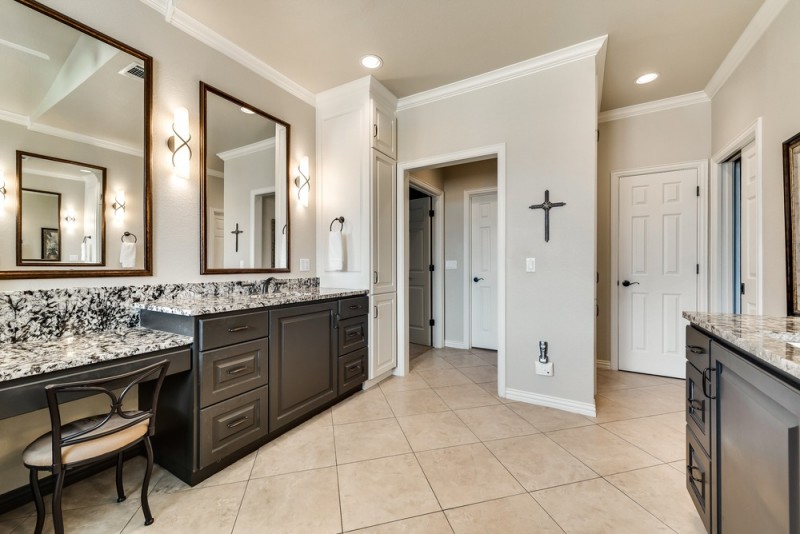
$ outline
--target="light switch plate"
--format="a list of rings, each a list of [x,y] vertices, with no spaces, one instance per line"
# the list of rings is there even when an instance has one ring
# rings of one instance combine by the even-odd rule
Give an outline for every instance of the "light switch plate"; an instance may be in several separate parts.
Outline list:
[[[535,272],[536,268],[535,267],[535,258],[526,258],[526,272]]]
[[[310,259],[305,258],[301,258],[299,261],[299,271],[302,272],[306,272],[310,271]]]

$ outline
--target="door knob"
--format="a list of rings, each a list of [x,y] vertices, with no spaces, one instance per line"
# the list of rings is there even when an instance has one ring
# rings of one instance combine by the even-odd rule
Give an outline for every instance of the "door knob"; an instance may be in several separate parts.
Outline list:
[[[632,285],[637,285],[640,283],[638,282],[631,282],[627,280],[625,280],[621,283],[624,287],[628,287]]]
[[[476,277],[473,278],[473,282],[477,283],[478,282],[482,280],[484,280],[484,278],[480,278],[476,276]]]

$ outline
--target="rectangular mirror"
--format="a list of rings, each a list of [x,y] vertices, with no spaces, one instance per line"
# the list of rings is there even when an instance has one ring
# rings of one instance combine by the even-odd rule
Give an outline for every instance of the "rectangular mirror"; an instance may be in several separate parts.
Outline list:
[[[784,191],[785,224],[786,242],[787,298],[787,315],[800,315],[800,185],[798,181],[800,177],[800,133],[799,133],[783,143]]]
[[[152,271],[152,239],[150,181],[150,143],[152,88],[152,58],[33,0],[14,0],[0,3],[0,139],[0,279],[150,275]],[[134,260],[123,267],[120,258],[123,235],[127,232],[139,237]],[[61,198],[60,208],[52,208],[54,198]]]
[[[105,220],[103,216],[103,201],[105,194],[106,169],[99,166],[22,152],[17,152],[17,174],[20,178],[17,219],[18,236],[17,247],[17,265],[36,265],[43,261],[70,266],[90,265],[99,266],[104,265]],[[51,239],[45,240],[45,234]]]
[[[288,162],[290,130],[289,124],[202,82],[200,86],[202,139],[201,146],[201,274],[260,272],[288,272],[289,256]]]

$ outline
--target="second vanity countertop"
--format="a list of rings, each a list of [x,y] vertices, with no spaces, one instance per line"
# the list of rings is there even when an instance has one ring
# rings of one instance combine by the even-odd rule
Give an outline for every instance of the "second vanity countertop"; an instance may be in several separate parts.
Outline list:
[[[692,312],[684,312],[683,317],[693,324],[726,341],[736,347],[762,361],[800,380],[800,317],[755,316],[751,315],[719,314]]]
[[[251,295],[241,294],[230,294],[219,296],[204,296],[200,295],[174,298],[162,299],[139,304],[139,309],[185,316],[195,316],[271,307],[297,303],[302,303],[367,295],[368,290],[361,290],[326,288],[311,288],[303,290]]]

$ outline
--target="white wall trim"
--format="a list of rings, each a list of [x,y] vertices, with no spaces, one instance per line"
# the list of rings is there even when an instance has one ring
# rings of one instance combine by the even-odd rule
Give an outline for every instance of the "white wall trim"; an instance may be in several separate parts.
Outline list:
[[[499,395],[510,400],[514,400],[536,405],[554,408],[591,417],[596,417],[596,411],[595,404],[576,401],[569,399],[507,388],[504,395]]]
[[[189,35],[247,68],[291,94],[310,105],[315,106],[315,94],[302,86],[252,54],[188,15],[179,8],[175,8],[169,17],[168,13],[170,0],[140,0],[145,4],[161,13],[167,22]]]
[[[653,113],[704,103],[710,102],[710,99],[704,90],[696,92],[625,107],[615,109],[599,113],[598,122],[602,123]]]
[[[595,57],[608,40],[608,34],[517,63],[475,76],[402,98],[398,100],[397,111],[402,111],[502,83],[535,73],[589,57]]]
[[[224,161],[250,155],[270,149],[274,149],[276,145],[276,137],[271,138],[221,152],[215,155]]]
[[[612,369],[610,360],[602,360],[598,359],[595,363],[596,363],[596,368],[599,369],[603,369],[610,370]]]
[[[730,310],[725,308],[730,299],[725,299],[721,285],[724,281],[723,270],[730,264],[722,256],[724,248],[723,237],[729,234],[728,221],[722,219],[723,207],[723,188],[722,180],[725,173],[723,163],[751,143],[755,142],[756,157],[757,203],[757,217],[758,291],[757,314],[762,314],[764,294],[763,288],[764,276],[763,226],[763,117],[758,117],[752,124],[714,154],[711,160],[711,177],[709,187],[709,208],[711,212],[709,227],[709,242],[710,260],[713,265],[710,293],[716,297],[712,304],[715,311],[725,312]]]
[[[463,206],[463,248],[464,256],[461,260],[463,265],[464,275],[462,281],[462,300],[463,304],[462,315],[462,321],[463,343],[467,346],[464,348],[471,348],[472,344],[471,336],[472,334],[471,325],[472,313],[471,288],[472,268],[471,261],[472,257],[471,210],[471,205],[472,197],[487,194],[497,194],[497,187],[487,187],[464,191]],[[496,288],[499,292],[500,287]]]
[[[444,346],[448,348],[461,349],[467,350],[470,347],[463,341],[445,340],[444,342]]]
[[[506,200],[506,143],[472,148],[449,153],[436,155],[411,161],[398,162],[397,169],[399,177],[397,187],[398,202],[397,219],[397,269],[398,327],[397,336],[399,357],[395,375],[405,375],[409,368],[409,356],[407,338],[408,312],[408,281],[405,275],[408,257],[406,212],[408,208],[408,200],[404,196],[408,186],[408,173],[414,169],[439,167],[493,158],[497,158],[498,231],[498,300],[497,308],[498,322],[498,394],[505,397],[506,385]]]
[[[706,311],[708,307],[708,282],[710,272],[708,264],[708,208],[708,159],[687,162],[647,167],[611,172],[611,181],[610,218],[611,268],[609,274],[609,281],[611,305],[610,320],[610,369],[619,370],[619,306],[617,286],[618,280],[619,228],[619,184],[621,178],[629,176],[690,169],[696,170],[701,194],[698,200],[697,248],[700,271],[697,284],[697,311]]]
[[[432,261],[435,268],[433,272],[432,302],[433,318],[436,323],[431,340],[433,348],[441,348],[448,345],[444,337],[445,317],[444,266],[445,262],[444,257],[444,192],[415,178],[413,175],[409,175],[408,180],[410,186],[429,195],[432,199],[432,207],[434,214],[431,235],[433,246]]]
[[[714,97],[761,38],[771,24],[788,3],[789,0],[766,0],[753,17],[705,87],[705,92],[710,98]]]

